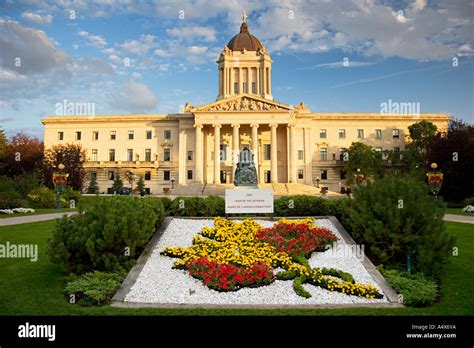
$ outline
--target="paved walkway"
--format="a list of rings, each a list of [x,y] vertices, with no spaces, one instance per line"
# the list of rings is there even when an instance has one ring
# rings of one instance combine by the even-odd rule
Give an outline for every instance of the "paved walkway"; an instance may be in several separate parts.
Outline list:
[[[474,213],[473,216],[469,216],[450,214],[445,214],[444,216],[444,220],[447,221],[458,222],[465,223],[474,224]]]
[[[64,213],[57,213],[37,215],[26,216],[6,218],[0,219],[0,226],[6,226],[18,224],[37,222],[46,221],[55,219],[60,218],[65,214],[70,215],[78,213],[76,212],[66,212]],[[465,223],[474,224],[474,216],[467,216],[451,214],[445,214],[444,219],[446,221],[458,222]]]
[[[52,220],[59,218],[60,218],[65,214],[69,216],[70,215],[76,214],[78,212],[66,212],[64,213],[60,213],[44,214],[25,216],[6,218],[4,218],[0,219],[0,226],[6,226],[27,223],[38,222]]]

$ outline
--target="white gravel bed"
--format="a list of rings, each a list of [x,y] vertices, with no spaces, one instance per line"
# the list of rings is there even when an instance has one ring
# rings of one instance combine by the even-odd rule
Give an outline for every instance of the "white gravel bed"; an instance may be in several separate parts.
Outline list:
[[[202,284],[200,280],[193,278],[183,270],[171,269],[177,259],[159,254],[168,246],[179,246],[186,247],[192,245],[192,238],[205,226],[214,227],[213,220],[174,219],[171,221],[129,292],[125,298],[125,302],[140,303],[169,304],[200,304],[237,305],[281,305],[304,304],[349,304],[372,303],[388,303],[386,296],[382,299],[368,299],[326,290],[322,288],[308,284],[303,285],[307,291],[311,293],[312,297],[307,299],[297,295],[292,287],[293,281],[283,281],[277,280],[272,284],[256,288],[244,288],[234,292],[220,292],[210,289]],[[326,219],[315,220],[316,225],[330,229],[339,238],[332,251],[314,252],[309,261],[311,267],[317,267],[336,268],[351,273],[357,282],[374,285],[381,291],[379,286],[367,271],[355,254],[348,252],[348,247],[330,220]],[[276,222],[263,220],[255,220],[264,227],[270,227]]]

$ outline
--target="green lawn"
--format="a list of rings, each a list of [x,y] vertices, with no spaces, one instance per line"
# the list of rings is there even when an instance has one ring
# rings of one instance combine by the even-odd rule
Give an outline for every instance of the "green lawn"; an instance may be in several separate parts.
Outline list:
[[[10,214],[0,214],[0,218],[8,218],[24,216],[39,215],[55,213],[57,213],[57,209],[35,209],[35,213],[19,213],[8,215]],[[61,212],[66,212],[77,211],[77,208],[63,208],[62,207]]]
[[[447,208],[446,211],[447,214],[452,214],[459,215],[470,216],[474,217],[474,212],[464,212],[463,213],[462,208]]]
[[[132,309],[114,308],[107,306],[94,308],[82,307],[68,303],[62,294],[62,276],[57,266],[49,262],[45,252],[47,240],[55,221],[43,222],[0,227],[0,244],[10,243],[23,244],[37,243],[39,247],[39,258],[37,262],[31,262],[25,259],[0,259],[0,315],[474,315],[474,298],[471,293],[474,285],[474,225],[450,222],[446,222],[447,229],[457,236],[457,246],[459,250],[459,256],[453,257],[442,280],[441,300],[439,304],[429,308],[410,308],[376,309],[357,308],[349,309],[285,309],[279,310],[271,309],[267,310],[203,309]]]

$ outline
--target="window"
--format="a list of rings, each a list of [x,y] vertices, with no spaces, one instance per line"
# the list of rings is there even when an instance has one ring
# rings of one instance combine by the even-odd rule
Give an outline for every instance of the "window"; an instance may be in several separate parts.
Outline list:
[[[109,149],[109,161],[114,162],[115,160],[115,149]]]
[[[238,94],[239,92],[239,86],[238,82],[235,82],[234,85],[234,94]]]
[[[341,148],[340,151],[340,161],[348,161],[349,154],[347,149],[345,148]]]
[[[81,134],[82,136],[81,131],[77,131],[75,132],[76,136],[76,138],[75,136],[76,140],[81,140]]]
[[[111,180],[115,180],[115,172],[113,171],[108,171],[108,179]]]
[[[375,135],[376,139],[382,139],[382,130],[380,129],[376,129],[375,131]]]
[[[298,160],[302,160],[304,159],[303,150],[298,150]]]
[[[400,152],[400,147],[394,147],[394,152]]]
[[[133,149],[127,149],[127,161],[133,161]]]
[[[338,134],[339,134],[339,138],[342,139],[344,139],[346,137],[346,133],[345,129],[339,129]]]
[[[99,139],[99,132],[97,131],[93,131],[92,136],[92,140],[96,141],[97,140]]]
[[[192,161],[193,159],[193,151],[188,151],[187,154],[187,160]]]
[[[357,132],[357,136],[359,139],[363,139],[364,137],[364,130],[362,129],[358,129]]]
[[[146,139],[152,139],[152,132],[151,130],[147,130],[146,133]]]
[[[144,181],[145,180],[151,180],[151,172],[149,171],[145,171]]]
[[[340,170],[340,178],[341,180],[346,179],[346,172],[344,170]]]
[[[399,139],[400,133],[399,129],[393,129],[392,131],[392,135],[393,139]]]
[[[165,181],[169,181],[170,179],[170,171],[164,171],[164,179]]]
[[[320,151],[320,161],[327,161],[327,148],[321,148]]]
[[[150,162],[151,160],[151,149],[145,149],[145,160],[146,162]]]
[[[264,160],[270,160],[271,158],[271,144],[266,144],[262,145],[264,146],[263,150],[264,154],[263,153],[264,157]]]
[[[64,132],[58,132],[58,140],[64,140]]]
[[[90,172],[90,180],[97,180],[97,172]]]
[[[170,161],[171,159],[171,152],[169,148],[165,148],[164,151],[164,155],[163,160],[166,161]]]
[[[303,179],[304,178],[303,175],[303,169],[298,169],[298,179]]]
[[[96,149],[92,149],[92,161],[98,161],[98,150]]]
[[[247,82],[243,82],[243,93],[248,93],[248,84]]]
[[[192,170],[188,170],[187,173],[187,178],[188,180],[192,180],[193,178],[193,172]]]
[[[252,93],[255,94],[257,93],[256,88],[256,83],[254,82],[252,82]]]
[[[224,161],[227,160],[227,145],[225,144],[221,144],[220,147],[220,161]]]
[[[110,140],[116,140],[116,131],[111,131],[110,134]]]
[[[327,132],[326,134],[326,129],[320,129],[320,138],[326,138]]]
[[[321,180],[327,180],[327,170],[322,170],[321,173]]]
[[[164,139],[167,140],[171,140],[171,130],[164,130]]]
[[[133,140],[134,138],[134,131],[128,131],[128,138],[129,140]]]

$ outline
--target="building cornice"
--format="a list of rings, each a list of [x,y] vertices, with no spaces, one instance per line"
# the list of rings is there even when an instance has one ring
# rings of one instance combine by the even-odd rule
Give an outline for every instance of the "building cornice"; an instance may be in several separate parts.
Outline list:
[[[108,122],[139,122],[146,121],[150,122],[157,121],[175,121],[182,117],[192,117],[192,114],[119,114],[115,115],[108,115],[86,116],[47,116],[40,121],[44,124],[63,123],[82,123],[101,122],[99,123]]]

